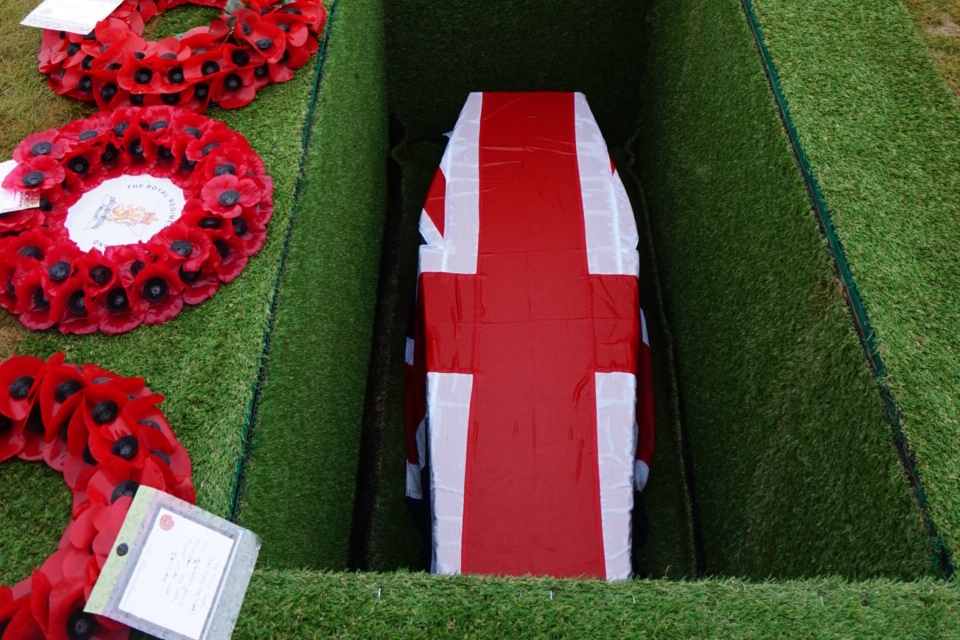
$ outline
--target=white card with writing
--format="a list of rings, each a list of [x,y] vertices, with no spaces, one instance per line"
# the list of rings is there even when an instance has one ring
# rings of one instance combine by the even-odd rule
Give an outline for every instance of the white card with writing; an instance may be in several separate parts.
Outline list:
[[[231,637],[259,550],[259,539],[249,531],[162,492],[140,486],[111,552],[85,608],[87,612],[105,616],[164,640],[225,640]]]
[[[21,23],[22,25],[58,31],[65,31],[78,34],[86,34],[92,31],[98,22],[106,18],[121,4],[122,0],[43,0]]]
[[[28,195],[19,191],[4,189],[0,186],[0,214],[36,207],[39,203],[39,199]],[[0,184],[17,166],[17,162],[13,159],[0,164]]]

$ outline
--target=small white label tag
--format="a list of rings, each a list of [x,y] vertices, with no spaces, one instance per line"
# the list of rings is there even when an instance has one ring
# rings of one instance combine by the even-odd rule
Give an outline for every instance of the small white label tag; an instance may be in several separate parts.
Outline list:
[[[122,0],[45,0],[21,21],[22,25],[58,31],[64,31],[84,35],[92,31],[97,23],[106,18],[121,4]]]
[[[4,189],[0,186],[0,214],[32,208],[38,206],[39,202],[38,198],[32,197],[20,191]],[[0,164],[0,184],[17,166],[17,162],[13,159]]]
[[[185,203],[184,191],[168,179],[148,175],[134,176],[123,175],[106,181],[86,193],[69,209],[64,223],[70,238],[84,252],[95,248],[103,251],[108,247],[146,242],[157,233],[177,220],[182,214]]]
[[[105,616],[141,631],[166,640],[226,640],[231,637],[259,551],[260,541],[249,531],[171,496],[148,487],[140,487],[85,608],[87,612]]]

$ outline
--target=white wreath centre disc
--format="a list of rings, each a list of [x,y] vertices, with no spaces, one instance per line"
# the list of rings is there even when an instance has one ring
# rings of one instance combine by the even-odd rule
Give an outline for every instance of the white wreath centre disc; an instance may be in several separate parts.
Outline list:
[[[68,211],[65,224],[70,239],[84,252],[96,249],[104,251],[107,247],[134,244],[147,241],[157,233],[177,220],[182,214],[185,203],[184,191],[168,179],[145,175],[135,176],[123,175],[106,181],[86,193]]]

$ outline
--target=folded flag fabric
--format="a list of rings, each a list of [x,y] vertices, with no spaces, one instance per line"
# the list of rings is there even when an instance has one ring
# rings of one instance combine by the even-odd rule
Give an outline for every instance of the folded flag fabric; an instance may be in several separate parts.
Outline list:
[[[416,316],[407,346],[407,498],[428,503],[432,570],[438,573],[524,574],[622,579],[631,575],[631,516],[635,490],[643,490],[653,452],[653,400],[649,344],[639,304],[637,228],[627,195],[584,96],[578,93],[472,93],[464,106],[427,197],[422,216]]]

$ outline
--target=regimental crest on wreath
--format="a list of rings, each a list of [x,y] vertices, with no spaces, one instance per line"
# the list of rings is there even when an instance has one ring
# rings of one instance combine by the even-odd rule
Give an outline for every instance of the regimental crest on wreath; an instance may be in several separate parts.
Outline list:
[[[149,210],[142,206],[118,203],[116,197],[107,195],[102,203],[85,229],[98,229],[106,222],[128,226],[136,234],[142,237],[143,227],[151,225],[158,217],[155,211]]]
[[[182,190],[169,180],[146,175],[138,176],[123,176],[106,181],[86,194],[70,209],[65,223],[71,239],[83,250],[97,249],[104,250],[110,246],[144,242],[180,217],[185,201]]]

